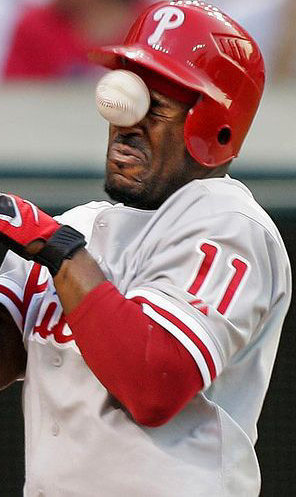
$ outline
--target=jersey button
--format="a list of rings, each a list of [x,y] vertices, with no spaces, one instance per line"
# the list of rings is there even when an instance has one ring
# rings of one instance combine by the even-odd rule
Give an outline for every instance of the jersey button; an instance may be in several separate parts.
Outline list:
[[[63,361],[61,356],[56,356],[53,360],[53,365],[56,367],[60,367],[62,365]]]
[[[103,257],[100,255],[99,254],[96,258],[96,262],[99,264],[101,264],[103,261]]]
[[[57,436],[58,436],[60,432],[60,428],[58,424],[55,422],[54,424],[53,422],[52,429],[52,435],[56,437]]]
[[[100,228],[106,228],[108,226],[106,222],[102,221],[99,221],[98,226]]]

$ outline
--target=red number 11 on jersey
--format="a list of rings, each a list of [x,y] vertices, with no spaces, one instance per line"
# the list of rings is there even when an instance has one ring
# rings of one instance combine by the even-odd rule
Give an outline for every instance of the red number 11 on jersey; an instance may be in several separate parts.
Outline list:
[[[229,273],[224,289],[217,289],[218,297],[217,301],[214,307],[222,314],[226,313],[238,292],[241,288],[243,283],[246,279],[250,263],[236,254],[235,254],[228,260],[229,269]],[[198,251],[203,254],[203,258],[197,273],[193,282],[188,290],[189,293],[196,295],[209,279],[219,258],[221,250],[220,246],[208,241],[203,241],[198,248]],[[206,315],[208,311],[207,306],[204,306],[199,309]],[[192,304],[201,304],[203,300],[199,299],[192,302]]]

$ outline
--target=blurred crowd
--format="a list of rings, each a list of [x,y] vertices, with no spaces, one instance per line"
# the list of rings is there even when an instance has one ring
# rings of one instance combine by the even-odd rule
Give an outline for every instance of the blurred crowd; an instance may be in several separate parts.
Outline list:
[[[39,79],[66,78],[87,76],[96,70],[87,61],[87,51],[97,45],[121,42],[130,24],[146,4],[145,0],[19,0],[0,0],[0,72],[2,80],[23,79]]]
[[[86,54],[92,47],[102,44],[116,43],[122,41],[128,27],[145,5],[153,2],[149,0],[0,0],[0,80],[33,79],[44,80],[61,78],[88,77],[99,71],[88,63]],[[214,4],[232,16],[250,31],[261,47],[265,57],[268,73],[275,81],[296,76],[295,24],[296,20],[296,0],[250,0],[243,2],[236,0],[212,0]]]

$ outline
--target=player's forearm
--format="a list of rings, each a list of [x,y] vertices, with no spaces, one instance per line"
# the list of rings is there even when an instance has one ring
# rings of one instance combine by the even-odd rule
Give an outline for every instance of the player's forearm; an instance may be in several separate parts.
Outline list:
[[[203,387],[203,381],[196,365],[189,353],[179,342],[164,329],[143,313],[140,305],[123,297],[114,286],[106,280],[104,275],[95,261],[83,247],[70,259],[65,259],[54,280],[55,286],[74,337],[85,361],[101,382],[129,411],[138,423],[153,426],[163,424],[178,412]]]
[[[3,389],[20,377],[24,373],[26,366],[26,353],[22,341],[21,334],[9,313],[3,306],[0,306],[0,389]]]
[[[91,256],[86,249],[81,249],[69,260],[65,259],[58,274],[55,276],[54,281],[58,296],[62,304],[65,314],[68,314],[74,310],[91,290],[106,280],[105,276],[95,261]]]
[[[67,315],[66,318],[71,328],[74,337],[88,366],[106,387],[131,413],[137,422],[152,426],[163,424],[174,415],[202,388],[203,384],[200,374],[192,358],[180,343],[165,330],[143,313],[140,305],[123,297],[111,283],[108,282],[93,260],[84,249],[78,252],[71,261],[65,261],[60,271],[54,280],[58,294]]]

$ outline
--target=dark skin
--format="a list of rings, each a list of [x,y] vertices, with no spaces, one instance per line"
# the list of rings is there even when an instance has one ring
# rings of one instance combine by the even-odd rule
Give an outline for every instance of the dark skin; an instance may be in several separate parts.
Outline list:
[[[219,177],[223,177],[227,171],[228,166],[221,166],[214,168],[204,168],[188,154],[184,140],[184,123],[190,106],[167,97],[155,91],[151,91],[151,107],[143,120],[134,126],[125,128],[112,125],[110,127],[106,166],[106,178],[105,189],[114,200],[122,202],[129,206],[142,209],[156,209],[173,193],[192,180]],[[65,314],[71,313],[91,290],[106,280],[102,271],[86,249],[81,249],[69,260],[64,260],[60,270],[53,280]],[[1,358],[0,365],[0,389],[8,385],[24,372],[26,361],[26,354],[23,347],[20,333],[7,310],[3,306],[0,310],[0,319],[2,323],[0,335]],[[26,248],[30,254],[37,253],[43,246],[43,241],[34,241]]]
[[[184,139],[184,124],[190,106],[167,97],[155,91],[151,91],[151,105],[148,113],[143,120],[136,125],[129,128],[110,126],[105,189],[113,199],[134,207],[145,209],[156,209],[173,193],[181,187],[194,179],[200,179],[213,177],[224,176],[228,166],[221,166],[213,169],[203,167],[192,158],[187,151]],[[132,157],[137,152],[138,157]]]

